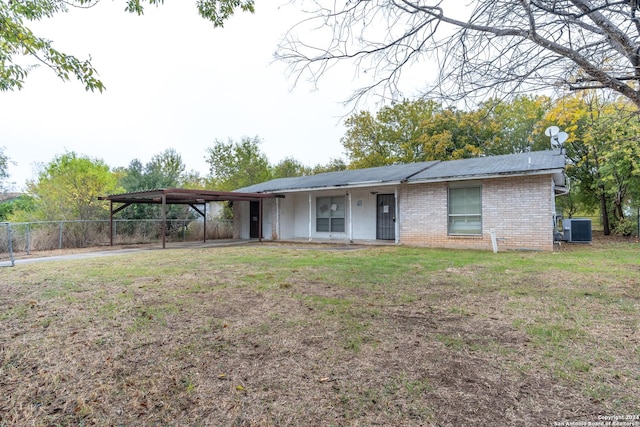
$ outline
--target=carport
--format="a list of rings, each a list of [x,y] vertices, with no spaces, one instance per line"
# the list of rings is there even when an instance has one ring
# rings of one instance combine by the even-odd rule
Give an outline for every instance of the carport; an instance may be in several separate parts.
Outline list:
[[[124,209],[133,204],[157,204],[162,205],[161,212],[162,234],[162,247],[166,248],[166,219],[167,205],[176,204],[189,206],[204,218],[204,224],[203,241],[206,242],[206,203],[214,201],[241,201],[258,202],[259,210],[258,226],[259,228],[258,235],[261,242],[262,236],[263,199],[278,197],[274,194],[231,192],[170,188],[172,189],[160,189],[111,195],[98,197],[99,200],[108,200],[110,204],[110,245],[113,246],[113,216]],[[204,205],[202,210],[196,205]]]

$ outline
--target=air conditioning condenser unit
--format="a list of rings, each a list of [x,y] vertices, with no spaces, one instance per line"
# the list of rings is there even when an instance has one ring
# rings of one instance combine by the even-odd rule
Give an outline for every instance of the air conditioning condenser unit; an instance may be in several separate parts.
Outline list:
[[[575,243],[588,243],[592,242],[592,228],[590,219],[576,218],[571,218],[562,220],[564,241]]]

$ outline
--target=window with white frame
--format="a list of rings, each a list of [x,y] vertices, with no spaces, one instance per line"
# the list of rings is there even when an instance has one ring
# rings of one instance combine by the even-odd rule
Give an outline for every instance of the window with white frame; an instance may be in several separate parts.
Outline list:
[[[448,193],[448,235],[482,235],[482,211],[481,190],[481,186],[471,186],[469,187],[450,187]]]
[[[339,197],[320,197],[316,199],[316,232],[345,232],[345,199],[343,195]]]

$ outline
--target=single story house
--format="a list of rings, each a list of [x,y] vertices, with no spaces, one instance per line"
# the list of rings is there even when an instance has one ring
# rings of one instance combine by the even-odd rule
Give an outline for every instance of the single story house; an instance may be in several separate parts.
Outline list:
[[[323,173],[318,175],[276,179],[240,189],[236,192],[273,194],[277,197],[252,201],[234,202],[234,237],[285,241],[292,240],[361,243],[380,241],[398,244],[450,248],[491,249],[517,249],[552,250],[556,225],[556,196],[566,192],[565,157],[561,151],[549,150],[447,161],[434,161]]]

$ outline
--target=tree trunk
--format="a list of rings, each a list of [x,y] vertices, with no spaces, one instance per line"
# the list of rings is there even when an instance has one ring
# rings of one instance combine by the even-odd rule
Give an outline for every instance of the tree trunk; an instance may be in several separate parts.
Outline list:
[[[611,234],[607,204],[606,194],[602,185],[600,189],[601,190],[600,197],[601,211],[601,215],[604,235],[608,236]]]
[[[626,190],[626,186],[618,185],[618,190],[616,193],[614,200],[614,215],[617,222],[623,221],[625,219],[624,208],[624,202],[627,191]]]

